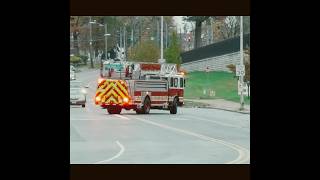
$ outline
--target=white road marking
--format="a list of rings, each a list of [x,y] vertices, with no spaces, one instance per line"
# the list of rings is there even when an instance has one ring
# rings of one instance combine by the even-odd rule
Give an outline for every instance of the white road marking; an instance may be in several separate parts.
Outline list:
[[[101,119],[91,118],[93,119],[87,118],[78,118],[80,119],[76,118],[71,118],[70,121],[90,121],[97,120],[102,121],[106,119]]]
[[[206,119],[194,116],[193,116],[196,120],[203,121],[205,121],[217,124],[224,126],[233,127],[238,128],[242,128],[240,126],[236,126],[229,124],[216,121]]]
[[[120,151],[114,156],[108,159],[104,160],[94,163],[95,164],[100,164],[104,163],[109,162],[121,156],[122,154],[125,150],[124,146],[118,141],[115,142],[119,145],[117,146],[120,146]]]
[[[172,120],[185,121],[189,121],[191,119],[181,118],[169,118]]]
[[[118,117],[123,119],[130,120],[129,118],[118,114],[114,114],[114,116]]]
[[[171,130],[177,132],[200,138],[200,139],[209,141],[222,144],[238,152],[238,157],[234,160],[224,163],[226,164],[238,164],[249,163],[250,159],[250,151],[247,149],[241,146],[228,142],[210,137],[182,129],[176,128],[166,125],[158,123],[148,120],[143,119],[138,117],[133,117],[133,118],[143,122],[157,126],[162,128]]]

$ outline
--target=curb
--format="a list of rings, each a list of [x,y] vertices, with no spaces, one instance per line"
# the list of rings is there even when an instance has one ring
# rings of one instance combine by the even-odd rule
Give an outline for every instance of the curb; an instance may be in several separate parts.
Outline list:
[[[217,107],[213,107],[207,106],[208,107],[194,106],[198,108],[213,109],[222,110],[232,112],[244,114],[250,114],[250,110],[249,112],[245,112],[237,110],[233,110],[222,108]],[[187,100],[190,102],[196,102],[197,104],[197,101],[193,101]],[[205,102],[204,104],[206,104]]]
[[[245,112],[232,110],[220,108],[212,107],[202,107],[194,106],[197,108],[211,109],[215,109],[220,110],[231,112],[245,114],[250,114],[250,112]],[[188,108],[193,108],[191,107],[185,107]]]
[[[249,112],[245,112],[233,110],[226,109],[213,107],[204,107],[210,109],[215,109],[227,111],[232,112],[244,114],[250,114],[250,110]]]

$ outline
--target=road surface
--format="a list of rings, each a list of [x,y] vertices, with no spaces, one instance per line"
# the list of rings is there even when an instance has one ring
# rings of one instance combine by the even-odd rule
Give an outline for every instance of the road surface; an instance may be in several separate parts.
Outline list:
[[[106,110],[95,105],[93,100],[99,74],[99,70],[93,70],[89,71],[77,73],[77,80],[82,81],[84,85],[89,85],[87,99],[87,103],[85,108],[78,106],[70,106],[70,163],[73,164],[250,164],[250,115],[220,110],[211,109],[189,108],[178,108],[178,113],[174,115],[170,114],[169,111],[151,109],[149,114],[145,115],[141,114],[137,115],[134,110],[128,111],[123,109],[120,115],[109,115]]]

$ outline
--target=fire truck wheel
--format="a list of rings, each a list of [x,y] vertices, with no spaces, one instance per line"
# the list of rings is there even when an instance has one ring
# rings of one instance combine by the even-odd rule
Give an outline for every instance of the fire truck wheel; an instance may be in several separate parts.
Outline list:
[[[85,105],[85,104],[83,104],[82,106],[84,109]]]
[[[107,108],[108,113],[111,114],[120,114],[122,109],[120,108]]]
[[[170,114],[176,114],[177,112],[177,108],[178,104],[177,106],[178,102],[176,97],[173,102],[171,107],[170,108]]]

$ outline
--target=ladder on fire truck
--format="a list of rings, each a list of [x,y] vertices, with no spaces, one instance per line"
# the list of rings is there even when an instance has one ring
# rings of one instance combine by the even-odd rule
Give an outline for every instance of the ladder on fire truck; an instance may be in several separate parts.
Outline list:
[[[177,68],[176,64],[165,64],[151,63],[147,63],[143,62],[141,63],[135,63],[135,66],[133,72],[133,77],[134,79],[138,79],[141,77],[142,77],[145,75],[166,76],[164,75],[176,75],[177,73]],[[138,78],[137,77],[138,75],[140,77]]]
[[[165,63],[167,64],[161,64],[161,68],[160,75],[173,75],[177,74],[177,68],[176,64],[169,64]]]

